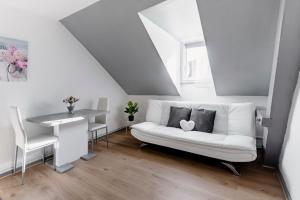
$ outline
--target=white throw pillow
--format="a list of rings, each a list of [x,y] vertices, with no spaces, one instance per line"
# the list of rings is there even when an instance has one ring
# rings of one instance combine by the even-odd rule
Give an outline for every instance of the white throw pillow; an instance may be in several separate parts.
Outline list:
[[[181,128],[185,131],[190,131],[194,129],[195,123],[196,122],[192,121],[181,120],[180,123]]]

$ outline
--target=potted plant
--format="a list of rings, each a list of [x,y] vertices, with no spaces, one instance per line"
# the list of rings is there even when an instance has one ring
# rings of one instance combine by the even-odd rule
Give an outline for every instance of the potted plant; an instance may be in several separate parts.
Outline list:
[[[126,107],[124,112],[129,114],[128,119],[130,121],[134,121],[134,114],[137,113],[139,108],[138,107],[138,103],[130,101],[127,103],[127,107]]]
[[[78,100],[79,102],[79,99],[75,97],[71,96],[67,98],[62,101],[70,106],[67,106],[67,108],[69,112],[69,114],[73,114],[74,107],[73,104],[77,102]]]

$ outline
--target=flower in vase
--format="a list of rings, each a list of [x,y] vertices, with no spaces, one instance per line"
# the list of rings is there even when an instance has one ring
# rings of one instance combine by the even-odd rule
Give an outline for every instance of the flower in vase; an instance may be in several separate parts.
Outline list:
[[[75,97],[71,96],[65,99],[63,99],[63,102],[71,105],[77,102],[78,100],[79,102],[79,99]]]

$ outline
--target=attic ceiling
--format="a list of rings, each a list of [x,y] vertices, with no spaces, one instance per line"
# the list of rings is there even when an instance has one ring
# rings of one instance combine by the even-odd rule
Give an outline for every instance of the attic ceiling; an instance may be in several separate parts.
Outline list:
[[[197,0],[201,20],[208,52],[214,82],[217,95],[263,96],[268,96],[268,92],[273,58],[273,53],[280,0]]]
[[[141,12],[143,15],[152,21],[167,32],[174,37],[179,41],[183,43],[187,43],[191,41],[204,41],[204,38],[202,29],[198,10],[196,0],[168,0],[159,4],[147,9]]]
[[[143,95],[180,95],[166,69],[138,15],[138,12],[163,1],[164,0],[101,0],[101,1],[62,20],[62,22],[65,26],[90,52],[103,66],[128,94]]]
[[[224,95],[267,96],[273,57],[273,50],[279,6],[279,0],[265,0],[261,1],[253,0],[197,0],[198,7],[207,48],[217,95]],[[90,52],[106,69],[128,94],[143,95],[179,95],[177,90],[168,73],[137,13],[159,3],[163,2],[163,0],[102,0],[60,21]]]
[[[76,12],[100,0],[0,0],[0,4],[6,5],[13,8],[42,16],[53,19],[58,20],[59,20]]]

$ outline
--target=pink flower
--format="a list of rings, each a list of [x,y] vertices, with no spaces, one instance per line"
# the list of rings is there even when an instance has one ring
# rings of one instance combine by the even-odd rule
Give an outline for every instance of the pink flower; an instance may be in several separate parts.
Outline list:
[[[13,57],[17,60],[26,60],[26,55],[24,55],[22,51],[18,50],[16,50],[15,52],[14,50]]]
[[[16,62],[16,66],[20,67],[18,68],[26,69],[27,67],[27,61],[25,61],[17,60]]]
[[[4,61],[10,64],[13,64],[16,60],[12,54],[8,51],[6,51],[2,53],[2,56],[1,56]]]
[[[1,56],[2,60],[10,64],[14,63],[16,61],[14,57],[9,53],[11,52],[6,51],[4,52],[2,52]]]
[[[12,64],[22,69],[26,69],[27,67],[27,57],[26,53],[21,50],[19,50],[14,46],[10,46],[7,50],[0,52],[0,60],[7,62],[8,64]]]
[[[8,51],[12,56],[16,50],[17,52],[17,48],[15,46],[10,46],[8,49]]]

